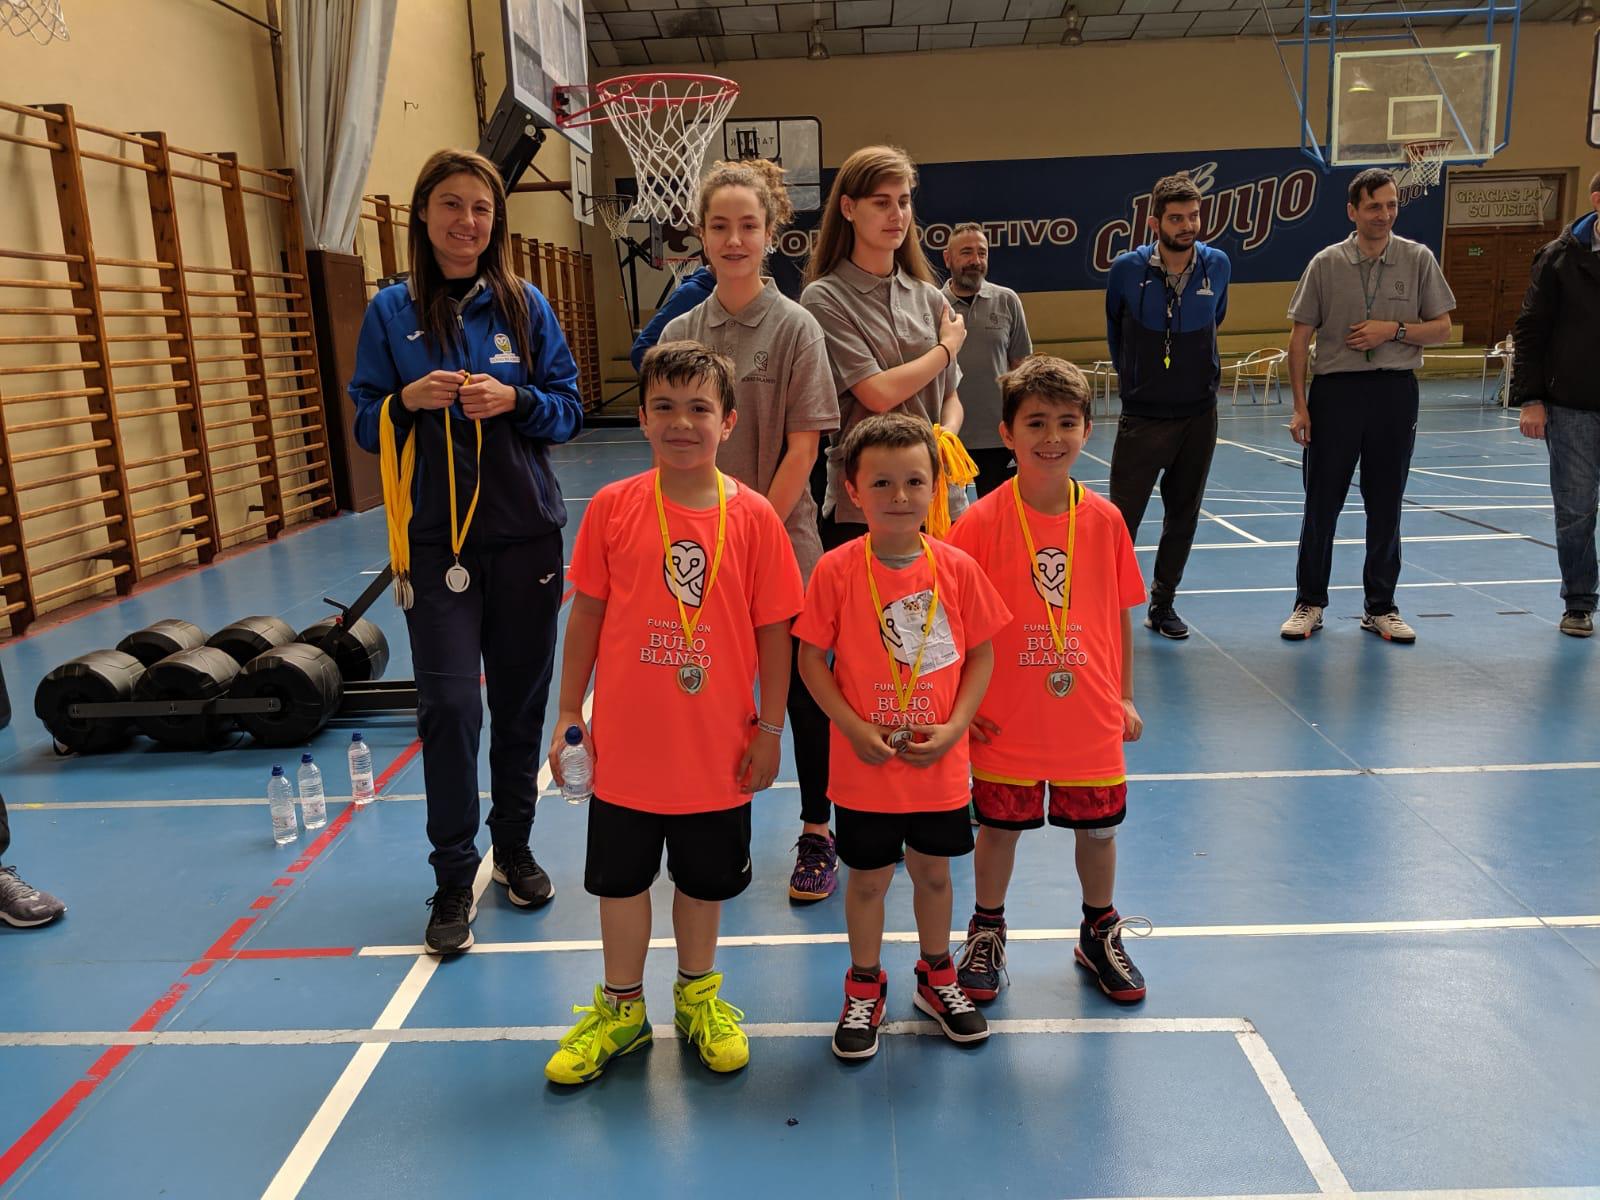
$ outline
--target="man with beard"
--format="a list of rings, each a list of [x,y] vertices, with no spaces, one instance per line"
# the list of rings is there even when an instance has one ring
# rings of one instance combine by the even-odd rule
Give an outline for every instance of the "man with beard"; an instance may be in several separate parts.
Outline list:
[[[1158,476],[1164,515],[1144,626],[1170,639],[1186,639],[1189,629],[1174,610],[1174,599],[1193,542],[1217,435],[1216,393],[1221,375],[1216,332],[1226,313],[1231,264],[1224,253],[1199,240],[1202,194],[1185,172],[1160,179],[1153,188],[1148,226],[1157,240],[1120,255],[1109,270],[1106,299],[1108,342],[1119,381],[1122,408],[1110,468],[1109,494],[1135,539]]]
[[[1000,438],[1001,400],[998,376],[1017,367],[1033,350],[1021,301],[1015,291],[987,281],[989,243],[981,225],[969,222],[956,225],[942,254],[950,276],[942,290],[952,311],[966,320],[967,337],[957,357],[961,373],[961,397],[966,416],[961,431],[962,441],[978,468],[976,489],[980,498],[1001,485],[1009,475],[1012,455]]]

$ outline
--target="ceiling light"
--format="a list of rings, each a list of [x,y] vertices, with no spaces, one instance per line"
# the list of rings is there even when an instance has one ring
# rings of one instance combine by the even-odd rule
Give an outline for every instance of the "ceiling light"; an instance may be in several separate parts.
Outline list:
[[[1348,93],[1354,94],[1371,93],[1374,89],[1359,69],[1354,69],[1352,73],[1351,81],[1347,89]]]
[[[1061,40],[1061,45],[1076,46],[1081,45],[1084,40],[1082,29],[1082,19],[1075,5],[1067,7],[1065,15],[1065,27]]]
[[[1597,18],[1596,10],[1591,0],[1581,0],[1571,19],[1574,25],[1586,25],[1595,23]]]
[[[829,59],[829,52],[823,39],[822,30],[822,23],[819,19],[813,25],[807,35],[808,48],[807,53],[807,58],[813,61],[823,61]]]

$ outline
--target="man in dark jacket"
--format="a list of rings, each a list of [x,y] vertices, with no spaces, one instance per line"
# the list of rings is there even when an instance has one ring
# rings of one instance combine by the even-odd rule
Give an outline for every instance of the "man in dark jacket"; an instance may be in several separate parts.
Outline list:
[[[1134,539],[1159,476],[1164,520],[1153,571],[1146,626],[1170,639],[1187,638],[1188,628],[1174,611],[1174,599],[1194,538],[1217,435],[1216,394],[1220,376],[1216,329],[1225,317],[1231,267],[1226,254],[1199,241],[1201,193],[1185,173],[1162,178],[1152,190],[1150,226],[1158,240],[1118,256],[1108,275],[1106,302],[1108,342],[1118,376],[1122,406],[1110,471],[1109,493]]]
[[[1578,219],[1536,254],[1531,281],[1513,331],[1512,403],[1521,407],[1520,430],[1527,437],[1545,440],[1549,456],[1557,550],[1565,610],[1558,629],[1574,637],[1591,637],[1600,579],[1595,540],[1597,505],[1600,500],[1600,175],[1589,180],[1591,212]]]

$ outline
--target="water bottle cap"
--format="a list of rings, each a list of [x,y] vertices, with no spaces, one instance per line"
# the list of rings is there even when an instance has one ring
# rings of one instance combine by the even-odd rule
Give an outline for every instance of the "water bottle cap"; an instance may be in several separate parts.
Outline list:
[[[565,732],[564,739],[568,745],[576,746],[582,744],[583,738],[581,729],[575,725],[570,725]]]
[[[271,773],[273,777],[281,777],[284,773],[284,768],[279,764],[274,764]]]
[[[313,757],[311,753],[307,752],[302,754],[301,763],[304,764],[313,764]]]
[[[363,736],[360,730],[352,733],[352,743],[363,741]]]

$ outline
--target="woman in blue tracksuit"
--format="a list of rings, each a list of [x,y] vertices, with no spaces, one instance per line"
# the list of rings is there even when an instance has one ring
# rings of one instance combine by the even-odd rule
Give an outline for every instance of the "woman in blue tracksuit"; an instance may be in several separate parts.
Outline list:
[[[546,298],[513,272],[503,183],[494,165],[479,155],[445,149],[425,162],[414,189],[409,234],[411,277],[376,294],[365,315],[350,392],[357,406],[356,440],[371,453],[387,442],[385,481],[398,600],[406,610],[416,681],[435,891],[424,943],[432,954],[454,953],[472,945],[473,884],[480,860],[475,844],[479,815],[477,757],[482,721],[480,670],[490,710],[491,833],[495,878],[520,908],[546,903],[554,890],[529,848],[563,580],[565,510],[547,449],[576,435],[583,419],[575,363]]]

